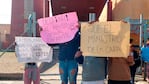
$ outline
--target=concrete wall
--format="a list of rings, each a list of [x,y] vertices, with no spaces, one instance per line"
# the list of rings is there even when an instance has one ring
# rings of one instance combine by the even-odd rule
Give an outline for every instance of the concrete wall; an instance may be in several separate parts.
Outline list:
[[[148,13],[149,9],[149,0],[111,0],[112,2],[112,20],[114,20],[118,21],[123,19],[129,17],[132,19],[138,19],[140,18],[140,14],[143,14],[143,18],[145,19],[149,19],[149,11]],[[99,18],[100,21],[106,21],[107,19],[107,4],[105,4],[104,8]]]
[[[10,24],[0,24],[0,41],[2,41],[2,42],[6,41],[6,35],[9,34],[10,34]]]
[[[36,14],[36,19],[46,16],[50,15],[48,13],[48,0],[12,0],[12,10],[11,23],[11,27],[10,34],[7,35],[8,39],[7,37],[7,42],[4,43],[7,44],[4,48],[4,49],[8,47],[13,41],[14,43],[15,37],[16,36],[20,36],[25,30],[27,26],[26,27],[27,20],[29,13],[31,13],[33,10]],[[37,32],[37,36],[39,36],[38,26],[36,26]]]
[[[149,9],[149,0],[111,0],[113,4],[111,5],[113,6],[112,9],[113,9],[112,14],[112,19],[115,20],[121,20],[127,17],[130,17],[132,19],[139,19],[141,13],[142,14],[143,14],[144,19],[149,19],[149,11],[148,13]]]
[[[132,19],[140,19],[140,14],[144,15],[143,16],[143,19],[149,19],[149,0],[111,0],[112,2],[112,20],[115,21],[119,21],[124,19],[128,17],[130,17]],[[139,25],[134,25],[136,26],[131,25],[131,38],[135,39],[134,40],[134,43],[137,45],[139,45],[140,39]],[[107,4],[106,4],[102,12],[100,18],[99,16],[99,21],[106,21],[107,19]],[[133,32],[134,31],[136,32]]]
[[[2,47],[8,46],[8,36],[10,33],[10,24],[0,24],[0,49],[2,49]]]

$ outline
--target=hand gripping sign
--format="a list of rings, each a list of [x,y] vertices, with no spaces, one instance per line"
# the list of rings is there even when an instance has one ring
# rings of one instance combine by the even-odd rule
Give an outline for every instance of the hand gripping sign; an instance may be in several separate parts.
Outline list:
[[[60,43],[64,43],[69,41],[73,39],[75,35],[78,30],[78,20],[76,12],[69,12],[71,13],[67,13],[58,15],[51,17],[44,18],[38,19],[38,22],[39,26],[43,29],[40,31],[40,35],[44,42],[45,41],[46,43],[53,44]]]

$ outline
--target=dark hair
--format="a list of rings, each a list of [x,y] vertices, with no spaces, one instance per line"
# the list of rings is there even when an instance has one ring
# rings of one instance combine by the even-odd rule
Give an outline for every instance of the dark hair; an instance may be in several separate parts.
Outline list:
[[[133,40],[131,37],[130,41],[130,45],[133,41]]]
[[[147,43],[146,46],[149,46],[149,43]]]

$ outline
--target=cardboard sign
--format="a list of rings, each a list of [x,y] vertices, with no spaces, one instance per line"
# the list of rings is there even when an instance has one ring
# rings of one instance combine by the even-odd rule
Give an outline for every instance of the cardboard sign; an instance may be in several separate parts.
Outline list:
[[[44,18],[38,19],[38,22],[41,28],[42,28],[42,32],[41,30],[40,35],[44,42],[45,41],[47,43],[53,44],[58,43],[64,43],[69,41],[73,39],[75,35],[78,30],[78,18],[76,12],[70,12],[72,13],[67,13],[58,15],[51,17]]]
[[[50,62],[52,61],[53,49],[49,46],[43,41],[42,40],[41,38],[37,37],[15,37],[16,46],[15,47],[15,51],[19,62],[25,62],[23,63],[34,62]]]
[[[84,56],[88,56],[103,57],[127,57],[129,52],[129,47],[130,31],[130,25],[126,23],[116,21],[113,21],[109,22],[95,22],[91,24],[87,23],[82,23],[81,26],[81,51],[82,51]]]

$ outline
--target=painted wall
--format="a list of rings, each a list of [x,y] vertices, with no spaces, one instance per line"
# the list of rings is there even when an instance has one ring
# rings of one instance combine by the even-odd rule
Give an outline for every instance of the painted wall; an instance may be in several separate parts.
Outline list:
[[[127,17],[130,17],[132,19],[139,19],[141,13],[142,15],[143,13],[143,18],[145,19],[149,19],[149,11],[148,13],[149,9],[149,0],[111,0],[113,4],[111,5],[113,6],[112,9],[113,9],[112,14],[112,19],[115,20],[121,20]]]
[[[10,36],[10,24],[0,24],[0,49],[4,48],[2,47],[7,47],[8,45],[8,38],[7,40],[8,36],[9,34]]]
[[[113,21],[117,21],[122,20],[128,17],[130,17],[130,19],[138,19],[140,18],[140,14],[143,14],[143,19],[149,19],[149,0],[111,0],[112,2],[112,19]],[[139,45],[140,39],[140,28],[139,30],[140,26],[138,25],[131,25],[131,38],[135,39],[134,40],[134,43],[137,45]],[[106,21],[107,19],[107,4],[106,4],[102,12],[100,17],[99,18],[100,21]]]
[[[88,13],[92,12],[96,12],[97,13],[97,17],[99,16],[104,5],[106,1],[107,0],[81,0],[71,0],[73,1],[65,0],[33,0],[12,0],[12,12],[11,27],[11,31],[9,35],[7,35],[8,41],[8,43],[6,42],[4,43],[11,44],[14,40],[15,36],[21,35],[24,31],[26,26],[27,20],[27,16],[28,12],[26,11],[34,11],[36,14],[36,19],[44,17],[48,17],[49,15],[49,1],[53,1],[52,2],[54,5],[52,10],[54,10],[53,13],[54,15],[70,11],[78,10],[79,16],[79,20],[82,21],[88,21]],[[37,35],[35,36],[39,36],[39,30],[38,32],[39,27],[37,23],[36,25]],[[66,5],[66,10],[65,8]],[[79,3],[77,2],[79,1]],[[6,47],[8,47],[7,45]]]
[[[48,9],[48,4],[45,3],[48,3],[48,0],[12,0],[12,12],[11,23],[11,27],[10,34],[8,34],[6,38],[7,38],[6,42],[4,42],[5,47],[3,48],[7,48],[13,41],[14,43],[15,37],[15,36],[19,36],[24,32],[26,27],[27,19],[28,14],[32,11],[36,12],[36,19],[46,16],[48,16],[48,12],[46,11],[48,11],[47,7]],[[39,36],[39,32],[37,31],[37,36]],[[37,30],[38,30],[38,24],[37,26]],[[43,13],[44,12],[46,13]]]
[[[96,13],[96,20],[98,20],[98,16],[99,17],[104,6],[106,1],[108,0],[51,0],[52,4],[52,9],[53,15],[55,15],[69,12],[76,11],[78,15],[79,21],[89,21],[89,13]]]
[[[149,11],[148,13],[149,9],[149,0],[112,0],[113,6],[112,11],[113,9],[112,14],[112,20],[121,20],[125,18],[130,17],[132,19],[138,19],[140,18],[140,14],[144,15],[143,16],[143,19],[149,19]],[[134,40],[134,44],[139,45],[140,43],[140,27],[139,25],[135,25],[131,24],[131,35],[130,33],[131,38],[135,39]],[[145,39],[143,35],[142,35],[141,40],[143,40],[143,37]],[[143,32],[141,33],[143,34]]]

